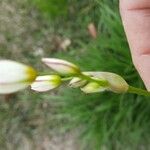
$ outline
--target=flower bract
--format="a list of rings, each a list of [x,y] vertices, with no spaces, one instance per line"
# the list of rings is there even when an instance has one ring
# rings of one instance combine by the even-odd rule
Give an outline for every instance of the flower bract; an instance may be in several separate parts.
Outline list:
[[[75,77],[70,81],[69,86],[73,88],[76,88],[84,86],[87,82],[87,81],[82,79],[78,77]]]

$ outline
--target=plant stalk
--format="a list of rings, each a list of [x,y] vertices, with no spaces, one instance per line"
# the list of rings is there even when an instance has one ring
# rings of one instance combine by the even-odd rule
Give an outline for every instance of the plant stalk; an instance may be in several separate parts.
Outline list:
[[[66,77],[64,78],[60,79],[64,82],[72,79],[74,77]]]
[[[131,86],[129,86],[128,93],[130,93],[144,96],[150,97],[150,92],[147,91],[142,89]]]
[[[78,77],[84,80],[90,81],[91,82],[95,82],[101,85],[102,86],[108,86],[109,85],[108,81],[104,80],[100,80],[100,79],[93,78],[87,75],[81,73]]]

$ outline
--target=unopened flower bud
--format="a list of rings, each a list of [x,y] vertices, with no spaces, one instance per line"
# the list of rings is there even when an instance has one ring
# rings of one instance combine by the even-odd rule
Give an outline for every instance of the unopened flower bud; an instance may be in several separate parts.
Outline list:
[[[102,92],[106,90],[107,88],[99,85],[99,84],[95,82],[91,82],[89,83],[85,86],[82,88],[80,89],[85,93],[93,93]]]
[[[106,90],[108,90],[112,91],[116,93],[124,93],[128,91],[129,86],[125,80],[120,76],[114,73],[106,72],[85,72],[85,73],[90,75],[91,76],[96,77],[94,78],[104,79],[109,82],[107,83],[110,85],[108,85]]]
[[[61,77],[57,75],[47,75],[43,76],[38,76],[35,81],[31,86],[31,89],[35,91],[41,92],[45,92],[56,88],[59,86],[60,86],[61,82]]]
[[[69,75],[67,76],[71,75],[75,75],[80,73],[80,69],[75,65],[67,61],[59,59],[53,58],[43,58],[42,61],[53,70],[62,75]]]
[[[8,60],[0,60],[0,94],[8,94],[13,93],[25,88],[32,83],[35,79],[37,74],[35,70],[32,68],[23,64],[14,61]]]

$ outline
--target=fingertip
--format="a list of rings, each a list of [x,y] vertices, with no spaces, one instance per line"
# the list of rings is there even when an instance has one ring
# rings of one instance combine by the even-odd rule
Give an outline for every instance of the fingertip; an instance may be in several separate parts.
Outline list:
[[[146,55],[145,54],[143,55],[139,55],[141,56],[134,57],[133,62],[134,60],[134,64],[141,77],[144,82],[147,89],[148,90],[150,91],[150,54]]]

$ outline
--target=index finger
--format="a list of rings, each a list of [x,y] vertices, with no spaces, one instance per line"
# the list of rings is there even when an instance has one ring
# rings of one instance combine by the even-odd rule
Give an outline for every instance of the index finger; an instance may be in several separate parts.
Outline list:
[[[150,88],[150,0],[120,0],[120,9],[124,26],[129,43],[131,50],[133,61],[143,80],[148,88]]]

